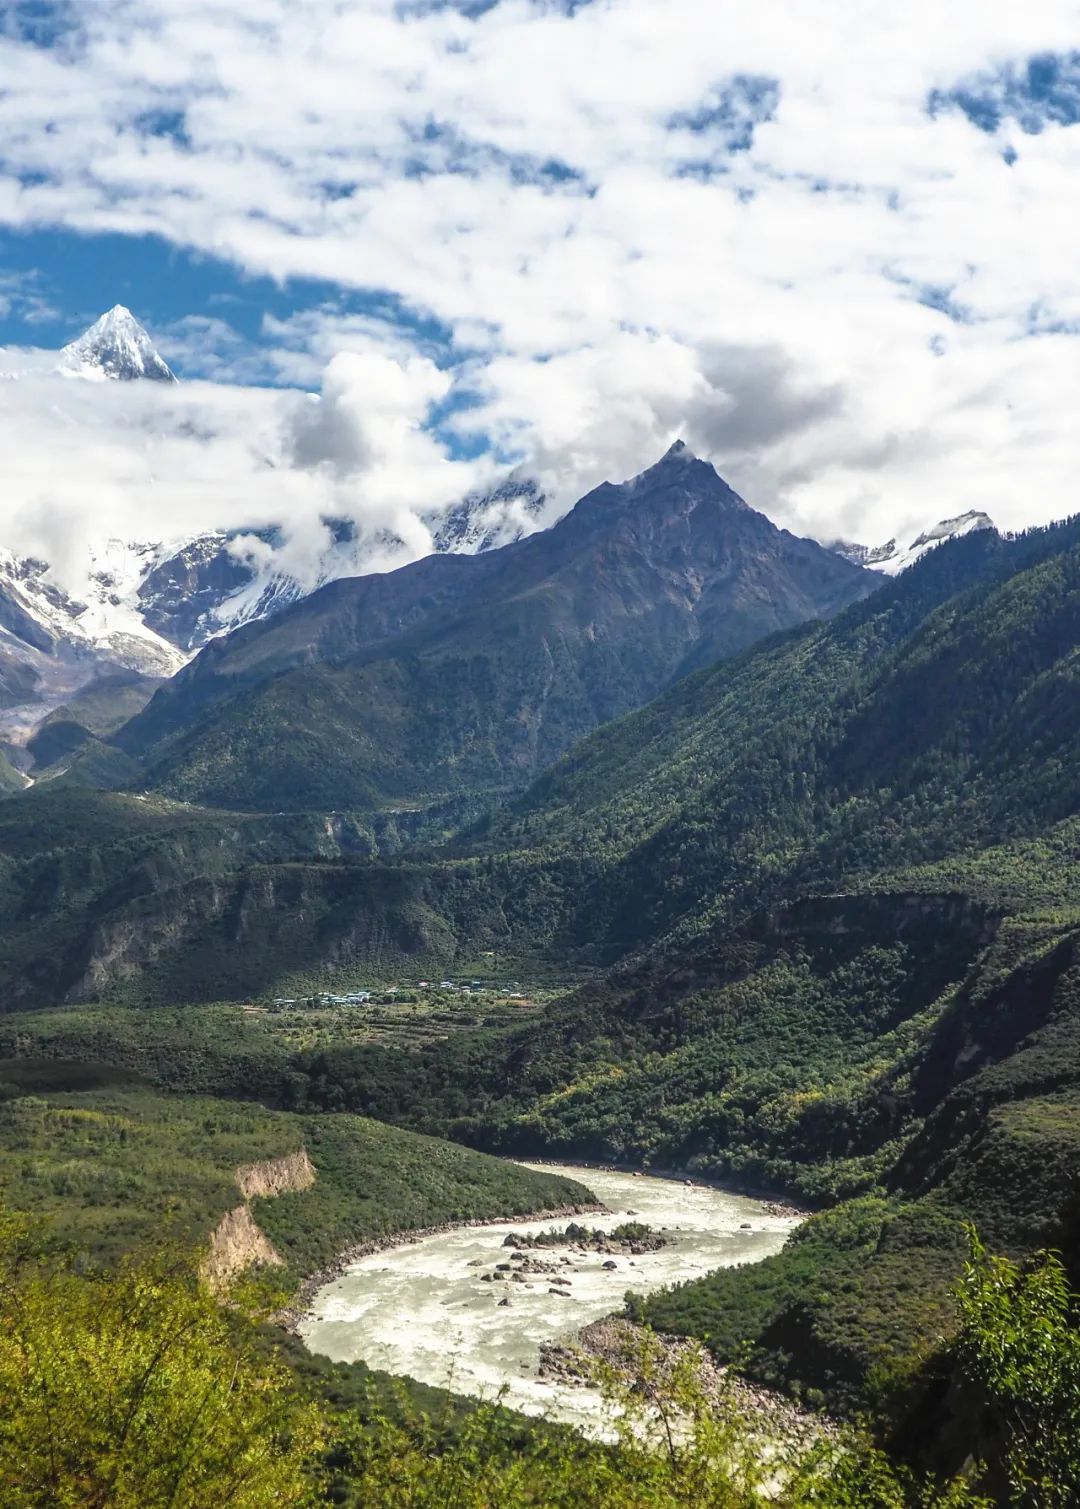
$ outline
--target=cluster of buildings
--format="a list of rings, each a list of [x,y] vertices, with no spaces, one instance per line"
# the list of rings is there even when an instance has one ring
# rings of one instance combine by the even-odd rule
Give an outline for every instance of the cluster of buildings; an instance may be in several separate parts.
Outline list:
[[[324,991],[310,997],[300,998],[274,998],[272,1004],[276,1007],[301,1007],[316,1004],[322,1006],[344,1006],[361,1005],[371,1002],[374,995],[393,998],[399,994],[399,987],[392,986],[377,991],[363,990],[340,994]],[[443,991],[469,995],[479,992],[495,991],[505,999],[525,999],[516,981],[504,987],[494,987],[479,980],[459,984],[449,979],[443,979],[436,986],[426,980],[419,980],[416,988],[422,990],[436,989]]]
[[[356,1005],[370,1002],[373,994],[369,991],[360,991],[342,995],[322,991],[315,997],[301,999],[291,998],[274,998],[272,1005],[281,1007],[307,1005],[313,1000],[321,1005]],[[387,992],[387,994],[396,994],[396,988]]]
[[[512,999],[521,999],[522,995],[516,982],[502,988],[487,985],[477,979],[460,985],[451,980],[444,980],[439,982],[438,989],[463,994],[470,994],[480,991],[488,992],[493,990],[505,998]],[[420,981],[420,988],[424,988],[427,982]]]

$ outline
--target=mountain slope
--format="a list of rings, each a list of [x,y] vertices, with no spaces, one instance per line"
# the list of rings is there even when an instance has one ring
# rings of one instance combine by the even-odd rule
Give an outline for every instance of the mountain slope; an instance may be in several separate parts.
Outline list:
[[[893,584],[824,625],[808,625],[791,636],[679,685],[646,709],[600,731],[473,837],[485,850],[592,853],[606,875],[593,929],[610,928],[615,953],[700,911],[707,899],[759,893],[778,869],[783,880],[837,877],[844,868],[943,855],[955,841],[989,841],[1038,821],[1053,821],[1075,810],[1080,779],[1074,706],[1078,639],[1078,525],[1076,521],[1008,541],[986,531],[937,550]]]
[[[173,673],[186,657],[121,605],[103,596],[90,603],[77,602],[51,581],[47,563],[13,556],[0,549],[0,729],[21,740],[55,708],[91,684],[139,677],[157,681]]]
[[[75,1244],[96,1262],[108,1267],[169,1229],[170,1240],[206,1249],[219,1222],[241,1200],[243,1170],[287,1170],[291,1161],[310,1173],[283,1203],[270,1193],[253,1196],[253,1211],[295,1282],[355,1244],[454,1220],[507,1217],[589,1202],[588,1191],[556,1173],[536,1173],[468,1150],[346,1115],[307,1118],[213,1099],[151,1093],[135,1076],[109,1070],[103,1063],[61,1064],[0,1058],[0,1142],[5,1156],[5,1209],[32,1213],[44,1226],[43,1238],[53,1252]],[[71,1169],[93,1163],[94,1179],[72,1180]]]
[[[16,794],[25,789],[27,782],[26,778],[13,763],[6,751],[0,748],[0,798]]]
[[[0,626],[29,649],[53,656],[77,657],[147,674],[168,675],[180,668],[186,657],[150,627],[115,594],[111,578],[106,577],[88,602],[77,602],[52,581],[47,563],[33,559],[17,558],[0,549]]]
[[[431,557],[390,574],[334,583],[265,624],[253,625],[211,645],[119,735],[121,747],[146,761],[150,785],[173,796],[244,807],[366,806],[520,787],[591,728],[645,701],[692,667],[741,650],[774,630],[833,613],[874,587],[874,578],[811,542],[781,531],[737,497],[709,466],[677,444],[657,465],[622,486],[603,484],[551,529],[485,555]]]

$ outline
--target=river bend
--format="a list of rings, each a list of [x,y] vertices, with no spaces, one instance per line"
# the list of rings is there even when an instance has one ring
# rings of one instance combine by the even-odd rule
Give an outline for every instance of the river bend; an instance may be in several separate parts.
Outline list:
[[[507,1405],[528,1413],[543,1413],[596,1431],[603,1404],[592,1390],[538,1378],[539,1348],[546,1341],[570,1341],[581,1326],[619,1309],[628,1288],[643,1293],[723,1267],[760,1260],[779,1250],[798,1220],[766,1212],[763,1202],[710,1187],[566,1165],[559,1170],[587,1185],[612,1213],[578,1218],[587,1226],[607,1230],[635,1218],[668,1237],[668,1245],[658,1252],[617,1259],[615,1269],[604,1269],[605,1256],[591,1252],[583,1256],[562,1249],[572,1260],[558,1270],[570,1280],[564,1297],[550,1293],[550,1283],[537,1274],[531,1285],[483,1280],[509,1255],[502,1241],[508,1232],[542,1231],[566,1221],[519,1221],[479,1227],[464,1226],[360,1258],[318,1292],[299,1330],[310,1350],[340,1362],[363,1360],[370,1366],[470,1395],[493,1397],[503,1388]],[[511,1306],[497,1303],[509,1294]]]

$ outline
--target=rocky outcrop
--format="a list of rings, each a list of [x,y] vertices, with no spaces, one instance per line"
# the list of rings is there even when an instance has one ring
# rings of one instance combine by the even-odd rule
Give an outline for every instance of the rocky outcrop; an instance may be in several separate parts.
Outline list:
[[[715,1363],[705,1348],[691,1340],[648,1331],[622,1317],[608,1316],[582,1327],[573,1343],[549,1342],[541,1344],[538,1376],[544,1381],[566,1385],[594,1386],[603,1374],[619,1378],[650,1402],[663,1393],[686,1364],[691,1363],[695,1390],[716,1409],[725,1412],[729,1419],[740,1419],[744,1428],[752,1429],[759,1421],[772,1439],[802,1451],[835,1432],[835,1424],[824,1416],[803,1412],[773,1390],[752,1384]]]
[[[253,1217],[249,1202],[256,1198],[273,1198],[284,1193],[303,1191],[315,1183],[317,1172],[305,1148],[293,1153],[240,1166],[235,1171],[236,1182],[245,1201],[225,1213],[211,1237],[209,1251],[201,1267],[202,1279],[215,1291],[225,1291],[238,1275],[254,1266],[283,1266],[283,1260]]]
[[[867,892],[809,895],[753,919],[750,926],[756,935],[770,940],[796,938],[852,937],[873,940],[912,936],[925,931],[957,941],[970,955],[988,943],[994,935],[999,918],[995,912],[963,892],[903,891],[883,889],[879,892]]]
[[[316,1179],[316,1170],[305,1148],[297,1152],[277,1158],[254,1163],[238,1168],[236,1172],[237,1183],[245,1199],[274,1197],[287,1192],[298,1192],[311,1187]]]
[[[283,1260],[255,1221],[247,1204],[239,1204],[224,1215],[210,1238],[210,1249],[201,1267],[201,1275],[205,1283],[215,1291],[225,1290],[239,1274],[254,1266],[283,1266]]]
[[[568,1247],[580,1255],[590,1251],[611,1257],[618,1254],[635,1256],[660,1250],[668,1245],[668,1238],[639,1222],[624,1223],[609,1231],[588,1228],[574,1221],[561,1230],[553,1229],[543,1232],[521,1234],[513,1231],[504,1238],[503,1247],[525,1249]]]

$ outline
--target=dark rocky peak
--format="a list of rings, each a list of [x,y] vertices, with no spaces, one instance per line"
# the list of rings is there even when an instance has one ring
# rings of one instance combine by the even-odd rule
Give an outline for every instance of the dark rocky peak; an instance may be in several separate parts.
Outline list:
[[[655,695],[673,677],[744,649],[768,633],[836,612],[877,585],[873,574],[777,527],[742,501],[707,462],[680,443],[634,479],[593,489],[558,525],[480,554],[433,554],[396,570],[334,581],[277,614],[211,642],[117,738],[127,753],[155,760],[202,761],[200,739],[231,738],[221,704],[237,696],[235,734],[241,744],[264,683],[276,683],[264,716],[280,726],[282,749],[290,747],[288,729],[306,727],[306,699],[317,680],[333,698],[347,684],[346,702],[372,749],[399,749],[391,762],[397,796],[424,790],[456,791],[473,782],[487,790],[520,782],[564,752],[576,738]],[[311,801],[328,767],[322,754],[293,791],[293,801]],[[245,776],[242,790],[229,788],[227,801],[253,800]],[[247,769],[238,746],[220,768]],[[461,759],[463,716],[469,729],[468,769]],[[218,771],[222,756],[206,746],[207,770]],[[192,764],[190,789],[204,791],[204,779]],[[411,728],[407,751],[392,743]],[[369,732],[376,714],[383,732],[375,740]],[[334,801],[343,806],[348,792],[335,786]],[[345,783],[356,790],[356,768]]]
[[[585,495],[550,533],[554,538],[561,535],[578,549],[590,535],[613,530],[624,536],[643,531],[649,539],[671,526],[685,530],[685,521],[703,507],[712,518],[739,513],[764,520],[720,476],[713,464],[696,456],[682,440],[677,440],[656,463],[622,483],[604,482]]]

